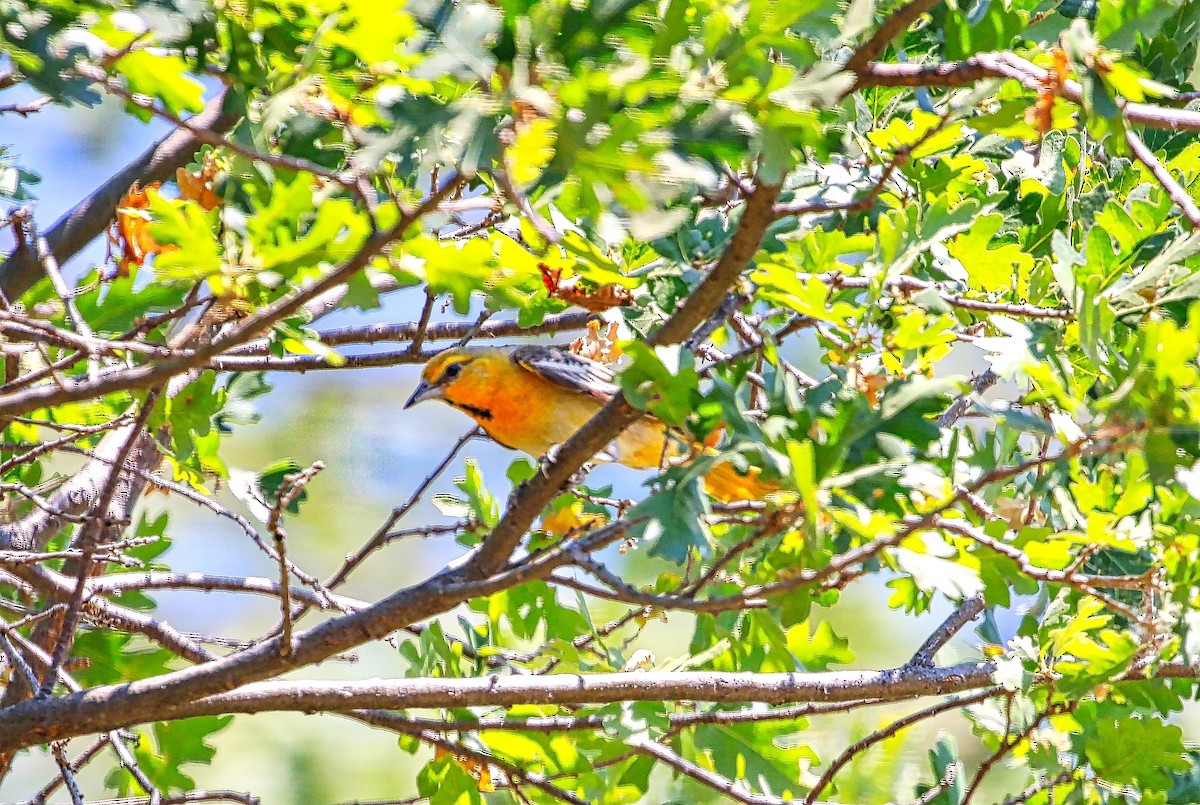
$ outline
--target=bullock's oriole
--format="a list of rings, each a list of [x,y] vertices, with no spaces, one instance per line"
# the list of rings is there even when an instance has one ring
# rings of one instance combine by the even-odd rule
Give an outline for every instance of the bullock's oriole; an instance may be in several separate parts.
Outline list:
[[[429,399],[440,399],[474,419],[493,440],[536,457],[541,456],[568,439],[618,391],[612,370],[604,364],[548,346],[527,345],[514,348],[451,348],[437,355],[424,368],[420,382],[404,407]],[[632,424],[606,451],[617,462],[636,469],[658,468],[664,457],[677,460],[688,452],[687,442],[649,414]],[[709,493],[723,501],[760,499],[779,487],[760,479],[754,467],[749,475],[741,475],[728,463],[720,463],[707,473],[705,480]]]

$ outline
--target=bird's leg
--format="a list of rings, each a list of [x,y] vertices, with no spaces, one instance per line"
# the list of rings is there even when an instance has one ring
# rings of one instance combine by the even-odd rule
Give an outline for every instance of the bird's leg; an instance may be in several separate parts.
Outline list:
[[[542,474],[548,476],[548,470],[550,465],[556,462],[561,448],[561,444],[557,444],[550,447],[546,454],[539,459],[539,468]],[[593,468],[595,462],[586,462],[567,481],[566,486],[573,486],[583,481]]]
[[[547,451],[538,461],[539,469],[542,475],[548,476],[550,466],[556,462],[561,448],[561,444],[553,444]]]
[[[589,461],[583,464],[576,473],[572,475],[568,482],[567,486],[574,486],[583,483],[594,467],[594,462]]]

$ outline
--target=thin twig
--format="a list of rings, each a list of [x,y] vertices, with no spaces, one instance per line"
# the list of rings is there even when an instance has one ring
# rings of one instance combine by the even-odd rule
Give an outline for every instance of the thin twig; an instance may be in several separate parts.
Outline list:
[[[1075,318],[1074,312],[1068,309],[1039,307],[1035,305],[993,302],[968,298],[943,288],[937,283],[908,276],[888,278],[883,289],[904,294],[931,290],[938,294],[941,300],[952,307],[992,314],[997,313],[1014,317],[1069,321]],[[814,277],[835,289],[870,289],[875,282],[874,278],[845,276],[838,271],[824,274],[796,274],[800,281]]]
[[[65,755],[65,741],[56,741],[51,744],[51,753],[60,770],[61,775],[72,801],[73,805],[85,805],[84,796],[74,775],[74,769]]]
[[[520,209],[522,213],[531,223],[547,245],[559,245],[564,237],[555,229],[551,223],[534,208],[528,196],[513,182],[507,168],[496,168],[491,172],[501,190],[508,199]]]
[[[42,96],[28,102],[0,105],[0,114],[16,114],[24,118],[39,111],[47,105],[53,102],[52,96]]]
[[[129,91],[115,78],[99,67],[77,61],[72,68],[76,73],[103,86],[106,91],[133,105],[167,121],[179,129],[186,131],[200,142],[228,150],[252,161],[295,172],[306,172],[338,184],[361,199],[368,210],[373,206],[373,202],[360,186],[357,175],[351,172],[339,173],[329,170],[314,162],[300,158],[261,152],[243,145],[235,139],[197,127],[191,120],[186,120],[164,108],[160,107],[148,98]]]
[[[26,452],[0,463],[0,475],[16,466],[30,462],[47,453],[78,440],[86,436],[105,432],[121,426],[129,422],[132,418],[127,414],[123,414],[110,421],[99,425],[91,426],[81,426],[71,429],[65,436],[39,443],[29,448]],[[29,445],[5,445],[4,450],[10,450],[24,449]]]
[[[911,803],[909,805],[928,805],[940,796],[940,794],[950,788],[953,784],[958,774],[959,764],[951,764],[947,769],[942,779],[935,785]]]
[[[131,427],[128,437],[115,456],[107,478],[92,506],[88,522],[84,524],[78,547],[84,554],[80,561],[76,587],[69,601],[52,655],[50,666],[37,693],[38,698],[50,697],[55,685],[57,674],[68,654],[82,614],[82,609],[86,593],[86,580],[92,566],[92,557],[107,519],[108,509],[117,490],[124,464],[142,438],[146,424],[164,387],[160,386],[151,390],[143,401],[138,414]]]
[[[289,656],[293,650],[293,639],[292,632],[293,620],[289,565],[286,555],[286,534],[281,524],[283,513],[294,504],[306,487],[325,466],[324,462],[316,461],[308,468],[297,473],[287,475],[283,480],[268,518],[267,528],[274,540],[278,557],[280,577],[280,596],[282,616],[280,629],[281,639],[280,652],[282,656]]]
[[[590,313],[569,312],[547,317],[541,324],[522,328],[516,320],[490,320],[480,326],[475,322],[442,322],[430,324],[425,328],[425,341],[459,340],[467,333],[475,329],[475,337],[489,338],[542,335],[584,329],[594,316]],[[374,343],[387,341],[408,342],[414,341],[420,330],[419,323],[391,323],[360,325],[319,332],[318,338],[329,347],[355,343]],[[237,354],[248,351],[260,352],[267,349],[266,342],[255,342],[233,352]]]
[[[939,418],[938,423],[939,427],[945,428],[951,426],[966,413],[975,398],[989,389],[997,383],[1001,378],[989,367],[972,379],[970,390],[956,398]]]
[[[1127,126],[1125,139],[1135,157],[1142,162],[1154,177],[1162,186],[1172,201],[1179,205],[1184,215],[1194,228],[1200,228],[1200,209],[1187,190],[1178,182],[1145,144],[1132,128]]]
[[[1076,771],[1066,770],[1057,775],[1034,783],[1018,794],[1005,800],[1001,805],[1022,805],[1044,790],[1055,788],[1073,781],[1076,776]]]
[[[430,318],[436,299],[434,294],[427,288],[425,294],[426,298],[410,345],[408,351],[412,353],[418,353],[423,345],[428,328]]]
[[[1000,747],[982,762],[976,774],[961,800],[961,805],[968,805],[984,779],[995,765],[1030,737],[1044,719],[1050,716],[1072,712],[1078,704],[1073,702],[1064,704],[1060,703],[1051,704],[1047,709],[1035,715],[1027,727],[1018,735],[1010,739],[1008,733],[1004,735]]]
[[[852,213],[866,210],[874,204],[899,166],[908,160],[908,155],[917,143],[907,149],[896,153],[894,157],[883,169],[879,177],[867,191],[857,198],[841,203],[832,203],[821,201],[805,201],[782,203],[774,205],[773,215],[777,218],[836,212]],[[937,131],[936,127],[925,134],[926,138]]]
[[[836,758],[830,764],[805,798],[804,805],[814,805],[821,794],[830,784],[837,773],[857,755],[874,745],[893,736],[905,728],[948,711],[962,708],[1003,694],[1003,688],[989,688],[973,694],[952,698],[915,712],[896,720],[886,727],[871,733],[848,747]]]
[[[193,159],[200,142],[190,132],[175,129],[134,158],[65,213],[45,234],[55,259],[62,265],[104,231],[112,219],[115,209],[134,181],[146,184],[171,178],[178,167],[185,165]],[[13,250],[0,265],[0,300],[17,300],[43,276],[34,249],[27,246]],[[216,134],[231,130],[241,117],[223,92],[208,102],[203,111],[189,120],[194,129]]]
[[[642,739],[634,742],[634,749],[663,763],[677,772],[693,779],[705,786],[743,805],[786,805],[787,801],[778,797],[747,791],[737,785],[735,781],[700,766],[682,757],[667,747],[654,741]]]
[[[908,664],[916,666],[932,667],[934,658],[937,652],[964,627],[984,611],[984,599],[980,594],[963,601],[955,610],[924,642],[913,655]]]
[[[94,333],[84,317],[80,313],[73,294],[67,285],[45,238],[37,234],[36,243],[38,258],[56,293],[63,303],[68,320],[76,331],[85,338],[95,339]],[[89,357],[89,374],[94,377],[98,370],[98,365],[93,355]]]
[[[101,738],[78,755],[70,764],[72,768],[80,769],[101,753],[107,744],[107,738]],[[28,801],[26,805],[46,805],[49,798],[64,783],[64,778],[60,775],[55,777],[39,791]]]
[[[120,764],[134,779],[137,783],[148,795],[148,805],[161,805],[163,799],[161,791],[157,788],[141,768],[133,754],[125,745],[119,731],[112,731],[107,734],[108,741],[118,758]]]
[[[211,497],[199,493],[188,487],[136,467],[126,467],[125,470],[147,481],[152,487],[175,494],[218,515],[236,524],[268,558],[276,562],[280,561],[276,552],[262,537],[251,523],[244,517],[222,505]],[[289,560],[285,560],[291,575],[312,589],[325,600],[324,609],[333,605],[327,590],[317,578],[307,573]],[[81,449],[70,444],[60,448],[67,452],[75,452],[89,457],[104,464],[112,465],[112,460],[99,455],[93,451]]]
[[[0,645],[10,664],[21,676],[32,689],[36,690],[39,684],[38,679],[33,670],[11,641],[6,632],[0,632]]]
[[[474,427],[460,437],[434,469],[428,473],[404,504],[394,509],[386,521],[359,551],[347,557],[342,566],[324,584],[327,589],[332,590],[341,585],[346,579],[365,559],[392,539],[391,530],[421,499],[435,481],[449,466],[457,455],[468,442],[482,434],[482,428]]]

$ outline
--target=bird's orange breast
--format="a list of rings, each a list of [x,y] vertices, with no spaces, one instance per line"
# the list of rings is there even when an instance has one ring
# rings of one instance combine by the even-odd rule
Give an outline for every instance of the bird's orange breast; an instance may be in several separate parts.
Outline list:
[[[587,394],[570,390],[516,365],[497,362],[469,382],[458,381],[447,393],[447,400],[476,420],[490,437],[504,445],[537,456],[545,455],[553,446],[563,443],[601,409],[603,403]],[[608,449],[615,460],[630,467],[642,469],[656,467],[660,464],[668,437],[665,426],[647,418],[635,423]],[[668,455],[676,455],[679,449],[672,447]]]

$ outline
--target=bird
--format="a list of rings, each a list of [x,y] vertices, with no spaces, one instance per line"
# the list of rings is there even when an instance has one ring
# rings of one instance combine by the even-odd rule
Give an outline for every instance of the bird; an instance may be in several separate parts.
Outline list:
[[[515,347],[453,347],[439,353],[424,366],[419,383],[403,408],[431,399],[440,400],[473,419],[491,439],[504,446],[537,457],[545,456],[569,438],[620,391],[610,366],[549,345],[524,345]],[[658,469],[665,459],[677,461],[697,449],[704,449],[648,413],[630,425],[607,449],[603,456],[636,470]],[[704,477],[708,492],[719,501],[760,500],[780,487],[759,477],[762,472],[754,466],[746,476],[739,473],[726,461],[713,466]]]

